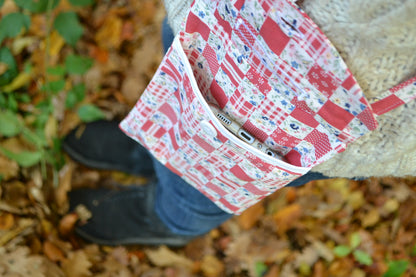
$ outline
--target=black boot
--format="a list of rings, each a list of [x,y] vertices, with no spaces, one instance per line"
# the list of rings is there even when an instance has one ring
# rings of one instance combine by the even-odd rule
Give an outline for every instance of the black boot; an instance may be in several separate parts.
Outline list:
[[[152,160],[147,150],[138,143],[126,135],[120,130],[116,121],[109,121],[101,120],[79,126],[74,130],[69,133],[63,142],[63,148],[71,158],[82,164],[92,168],[110,170],[118,170],[126,173],[144,176],[150,176],[154,174]]]
[[[133,244],[150,245],[158,245],[165,244],[171,246],[184,246],[195,237],[173,234],[158,217],[154,210],[155,185],[146,185],[144,186],[135,186],[113,190],[103,188],[97,189],[82,189],[69,192],[71,211],[79,204],[83,204],[92,212],[92,216],[87,223],[76,228],[76,233],[83,238],[94,243],[113,246],[116,245],[129,245]]]

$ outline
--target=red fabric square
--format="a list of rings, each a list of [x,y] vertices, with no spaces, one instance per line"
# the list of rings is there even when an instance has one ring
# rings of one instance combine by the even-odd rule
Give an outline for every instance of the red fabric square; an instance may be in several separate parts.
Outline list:
[[[216,149],[200,137],[198,135],[194,135],[196,136],[193,136],[193,140],[201,147],[206,151],[209,153],[211,153]]]
[[[352,114],[335,104],[329,101],[327,101],[321,108],[318,112],[319,115],[331,125],[339,130],[343,130],[351,121],[354,117]]]
[[[312,85],[318,89],[321,92],[325,94],[325,96],[329,98],[337,88],[338,87],[337,80],[332,75],[332,74],[325,72],[320,66],[315,64],[309,71],[306,77]]]
[[[315,120],[314,115],[311,114],[297,107],[292,111],[290,115],[297,120],[305,124],[310,127],[316,128],[319,124],[319,122]]]
[[[171,124],[175,124],[177,120],[177,116],[171,105],[167,103],[164,103],[159,109],[159,111],[166,115],[170,120],[173,123]]]
[[[225,94],[223,90],[220,86],[216,81],[217,80],[213,80],[211,84],[210,89],[212,96],[214,97],[218,104],[221,110],[222,109],[223,109],[228,101],[228,97]]]
[[[219,65],[217,57],[215,51],[208,45],[207,44],[203,51],[202,55],[206,58],[207,62],[208,62],[211,73],[215,76],[218,71],[219,67]]]
[[[240,166],[236,165],[237,166],[233,166],[230,170],[230,172],[234,174],[235,176],[241,180],[251,182],[249,181],[254,181],[254,179],[247,175],[244,171]]]
[[[290,40],[290,36],[289,38],[280,28],[278,24],[269,17],[268,17],[263,24],[260,30],[260,34],[263,38],[272,51],[279,55],[280,55],[282,51],[283,51]]]
[[[353,75],[349,75],[349,77],[345,79],[343,83],[342,82],[342,87],[346,89],[346,90],[350,90],[356,83],[355,79],[354,79]]]
[[[292,148],[299,144],[302,140],[292,136],[286,133],[286,132],[279,128],[278,128],[271,134],[271,138],[279,145],[288,147]]]
[[[313,39],[315,40],[311,43],[312,47],[316,50],[319,50],[322,44],[321,43],[319,39]]]
[[[217,9],[216,8],[215,14],[214,12],[215,18],[219,21],[217,22],[219,26],[223,27],[223,30],[229,35],[231,35],[232,29],[232,28],[229,22],[223,19],[221,15],[219,13]]]
[[[200,20],[200,18],[192,13],[189,13],[189,15],[186,22],[186,31],[189,33],[200,33],[202,37],[206,40],[208,39],[210,33],[210,29],[204,22]]]
[[[315,154],[317,159],[321,158],[323,156],[333,150],[332,149],[332,148],[327,135],[318,131],[319,130],[314,130],[304,139],[314,145],[315,149]]]
[[[377,128],[378,124],[375,118],[372,110],[368,107],[366,109],[359,114],[358,113],[357,117],[369,130],[373,130]]]

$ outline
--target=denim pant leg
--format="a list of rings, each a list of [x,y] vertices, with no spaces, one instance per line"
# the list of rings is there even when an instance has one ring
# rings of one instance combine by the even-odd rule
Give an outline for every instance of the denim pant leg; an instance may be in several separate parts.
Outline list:
[[[200,192],[190,185],[159,162],[153,157],[153,162],[157,178],[155,208],[156,212],[163,222],[174,232],[178,234],[189,235],[200,235],[208,232],[230,218],[233,215],[226,213]]]

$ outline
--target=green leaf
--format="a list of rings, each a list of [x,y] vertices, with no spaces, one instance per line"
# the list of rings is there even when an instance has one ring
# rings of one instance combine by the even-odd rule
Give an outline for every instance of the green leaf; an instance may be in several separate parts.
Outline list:
[[[390,261],[389,264],[388,270],[384,273],[383,277],[398,277],[400,276],[406,271],[409,264],[409,262],[405,260],[399,260],[395,261]]]
[[[63,90],[65,86],[65,80],[61,79],[61,80],[47,82],[42,88],[42,90],[54,93],[57,93]]]
[[[336,247],[335,246],[334,251],[335,255],[339,257],[344,257],[350,254],[352,250],[351,248],[345,245],[340,245]]]
[[[88,71],[88,70],[92,65],[93,64],[93,60],[87,57],[84,57],[76,55],[68,55],[65,60],[65,66],[69,74],[83,74]]]
[[[373,264],[373,262],[371,256],[365,252],[361,250],[358,249],[353,251],[353,255],[358,262],[364,265],[370,266],[369,265]]]
[[[16,13],[10,13],[6,15],[1,19],[0,24],[0,43],[1,43],[3,39],[9,37],[9,38],[13,38],[20,34],[22,30],[23,29],[27,30],[30,26],[31,21],[29,16],[18,12],[14,12]]]
[[[73,90],[68,91],[68,92],[66,100],[66,107],[69,108],[73,108],[76,104],[84,99],[85,95],[86,88],[84,84],[83,83],[79,83],[81,84],[74,85],[72,89]]]
[[[3,86],[9,83],[18,75],[18,71],[17,64],[11,52],[7,47],[2,47],[4,48],[0,48],[0,63],[6,64],[7,68],[7,69],[4,73],[0,75],[0,86]]]
[[[361,242],[361,238],[359,234],[359,233],[354,232],[356,233],[353,233],[350,238],[350,247],[353,249],[357,248],[360,244]]]
[[[0,9],[4,3],[4,0],[0,0]]]
[[[14,0],[16,4],[20,7],[24,9],[26,9],[34,13],[39,13],[44,12],[49,9],[48,8],[52,9],[57,6],[60,1],[61,0]]]
[[[62,36],[66,42],[72,46],[75,46],[76,42],[80,39],[84,31],[82,26],[79,22],[77,14],[74,12],[62,12],[54,19],[54,27],[58,32]]]
[[[81,106],[78,110],[78,115],[83,122],[89,122],[105,118],[105,116],[103,112],[97,107],[93,105],[89,104],[88,104]]]
[[[19,119],[16,114],[8,110],[4,111],[0,111],[0,133],[1,134],[7,137],[15,136],[21,132],[21,125]]]
[[[94,3],[94,0],[69,0],[70,3],[75,6],[86,6],[90,5]]]
[[[66,68],[63,66],[58,66],[54,67],[48,67],[47,69],[47,73],[51,75],[60,76],[64,76],[66,72]]]
[[[416,256],[416,244],[415,244],[412,249],[410,255],[412,256]]]
[[[260,277],[262,276],[267,272],[268,268],[266,264],[262,262],[256,262],[255,265],[255,276]]]
[[[32,166],[36,164],[41,160],[43,155],[40,151],[30,152],[32,151],[22,151],[18,153],[15,153],[8,150],[3,147],[0,146],[0,149],[6,157],[15,161],[21,166],[24,167],[28,167]]]

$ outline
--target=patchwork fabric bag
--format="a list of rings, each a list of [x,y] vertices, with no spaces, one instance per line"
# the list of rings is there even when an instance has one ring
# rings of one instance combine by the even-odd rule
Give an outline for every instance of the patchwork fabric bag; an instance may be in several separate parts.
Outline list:
[[[195,0],[180,32],[176,37],[152,80],[134,108],[120,125],[125,133],[142,144],[162,163],[208,197],[226,212],[238,214],[251,205],[308,172],[312,167],[325,161],[346,149],[347,145],[377,127],[376,116],[382,114],[416,98],[416,77],[386,92],[381,99],[377,99],[370,105],[356,81],[335,48],[311,19],[297,6],[289,0],[268,1],[238,0]],[[272,157],[241,140],[224,127],[214,113],[212,109],[221,111],[254,137],[284,158],[280,159]]]

